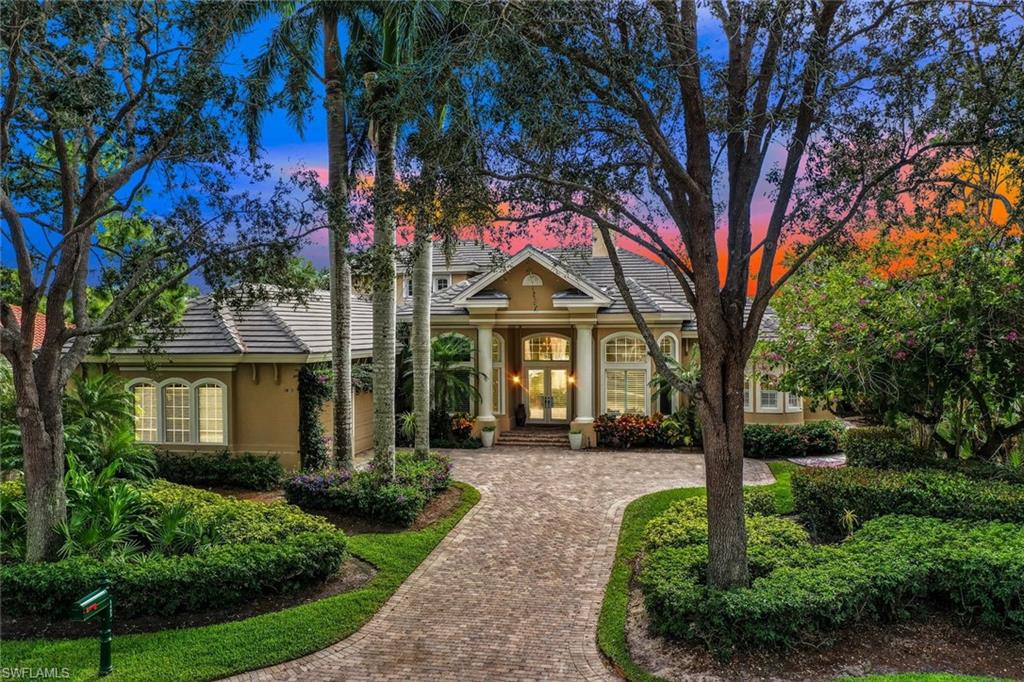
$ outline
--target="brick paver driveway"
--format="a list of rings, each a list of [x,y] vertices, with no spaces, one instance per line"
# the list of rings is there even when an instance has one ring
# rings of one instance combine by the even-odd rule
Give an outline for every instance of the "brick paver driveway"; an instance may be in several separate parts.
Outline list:
[[[623,508],[632,498],[661,489],[704,484],[703,456],[674,453],[573,452],[561,449],[498,449],[453,452],[456,479],[470,482],[482,492],[481,500],[365,626],[348,639],[309,656],[242,676],[254,679],[349,680],[569,680],[616,679],[605,666],[595,644],[596,618],[612,562]],[[748,460],[744,471],[748,483],[770,483],[773,479],[765,463]]]

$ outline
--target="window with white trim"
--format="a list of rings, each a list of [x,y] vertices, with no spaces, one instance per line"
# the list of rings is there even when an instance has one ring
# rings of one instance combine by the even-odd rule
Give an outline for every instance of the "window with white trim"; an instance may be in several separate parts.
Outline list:
[[[441,291],[448,288],[450,284],[449,276],[443,276],[435,278],[434,289],[436,291]]]
[[[412,298],[413,294],[413,282],[411,276],[406,276],[404,279],[404,294],[405,298]]]
[[[635,334],[624,333],[611,336],[604,340],[601,356],[603,367],[603,411],[608,414],[647,414],[649,403],[649,360],[643,339]]]
[[[747,377],[744,383],[744,412],[753,412],[753,378]]]
[[[191,390],[189,385],[173,383],[162,386],[163,414],[163,441],[169,443],[187,443],[191,441]]]
[[[768,387],[764,383],[759,381],[757,394],[758,400],[757,411],[770,413],[783,411],[781,392]]]
[[[198,442],[205,444],[222,444],[226,442],[225,434],[226,430],[225,397],[225,391],[221,385],[210,383],[205,383],[195,386],[196,396],[198,431]]]
[[[678,392],[670,388],[666,388],[659,391],[656,397],[658,410],[661,414],[666,415],[674,413],[677,407],[678,401]],[[678,362],[678,353],[677,355],[678,342],[674,335],[670,333],[665,333],[659,340],[659,349],[663,355],[672,360]]]
[[[135,383],[130,388],[134,405],[134,427],[135,437],[137,441],[150,443],[159,441],[159,422],[157,388],[155,384],[149,383]]]
[[[526,339],[524,347],[524,360],[528,362],[537,361],[566,361],[570,359],[568,339],[556,336],[533,336]]]
[[[505,376],[504,365],[505,347],[504,340],[500,335],[496,333],[492,335],[492,375],[491,379],[492,391],[492,409],[494,414],[500,415],[505,413]]]
[[[800,395],[796,393],[786,393],[786,407],[788,412],[802,412],[802,399]]]

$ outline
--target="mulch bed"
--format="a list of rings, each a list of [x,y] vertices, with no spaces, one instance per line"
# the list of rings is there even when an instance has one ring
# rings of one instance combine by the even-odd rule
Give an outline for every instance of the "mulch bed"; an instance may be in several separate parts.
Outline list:
[[[728,664],[717,663],[701,645],[666,640],[650,633],[640,590],[632,588],[625,632],[631,656],[636,665],[669,680],[731,681],[781,681],[832,680],[838,677],[915,672],[941,672],[1017,679],[1024,673],[1024,642],[1004,633],[962,626],[947,614],[931,613],[914,622],[890,624],[860,624],[837,633],[833,643],[819,647],[805,646],[779,654],[756,653],[739,654]]]
[[[351,555],[342,564],[337,573],[324,583],[307,587],[298,591],[261,595],[246,603],[197,613],[182,613],[169,616],[153,615],[130,618],[119,617],[115,602],[113,632],[118,635],[141,633],[203,626],[244,619],[289,608],[355,590],[366,584],[378,572],[372,565]],[[5,617],[0,624],[4,638],[13,639],[58,638],[75,638],[97,636],[99,630],[98,619],[85,623],[67,620],[51,621],[37,617]]]

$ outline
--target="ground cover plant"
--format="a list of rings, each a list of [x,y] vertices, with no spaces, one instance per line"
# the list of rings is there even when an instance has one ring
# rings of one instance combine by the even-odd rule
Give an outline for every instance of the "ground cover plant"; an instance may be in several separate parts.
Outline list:
[[[85,481],[69,480],[69,519],[61,529],[65,539],[61,561],[42,563],[7,562],[0,569],[4,589],[0,601],[6,614],[66,619],[68,604],[95,588],[102,576],[110,578],[120,617],[191,612],[244,601],[258,595],[295,590],[324,580],[335,573],[346,555],[346,536],[322,519],[285,504],[267,504],[238,500],[162,481],[142,485],[100,476]],[[8,520],[9,505],[23,493],[7,483],[3,492],[5,536],[8,527],[22,527],[17,519]]]
[[[899,514],[949,519],[996,520],[1024,524],[1024,486],[1000,481],[974,479],[962,473],[937,470],[917,470],[906,472],[850,467],[839,469],[807,469],[796,472],[791,481],[796,510],[807,525],[822,539],[835,539],[845,534],[850,523],[855,525],[886,514]]]
[[[374,565],[378,570],[370,582],[358,589],[314,602],[244,620],[202,627],[117,637],[115,641],[116,675],[132,680],[186,681],[215,679],[295,658],[323,648],[350,635],[361,627],[385,602],[479,499],[479,492],[466,484],[454,482],[463,494],[460,504],[450,515],[421,530],[412,532],[355,535],[349,538],[348,547],[351,554]],[[73,680],[95,679],[96,649],[95,637],[71,640],[43,640],[5,641],[0,653],[0,665],[7,667],[67,667]]]
[[[255,490],[272,490],[279,486],[284,476],[284,469],[276,456],[261,456],[248,453],[233,455],[225,451],[216,453],[188,453],[160,452],[156,453],[157,475],[165,480],[190,485],[236,487]]]
[[[426,458],[420,458],[408,451],[400,451],[396,456],[395,478],[388,478],[371,463],[365,471],[327,470],[295,474],[284,481],[284,492],[288,501],[307,509],[328,510],[375,520],[408,525],[412,523],[431,499],[448,487],[450,481],[451,461],[443,455],[432,454]]]

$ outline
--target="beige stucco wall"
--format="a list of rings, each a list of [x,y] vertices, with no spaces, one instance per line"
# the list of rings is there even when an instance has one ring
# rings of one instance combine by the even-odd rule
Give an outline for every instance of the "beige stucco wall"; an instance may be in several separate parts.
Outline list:
[[[298,468],[298,414],[299,408],[297,380],[299,364],[277,364],[263,363],[259,364],[243,363],[229,368],[178,370],[172,368],[112,370],[127,380],[145,378],[158,382],[177,377],[191,383],[206,378],[216,379],[227,385],[228,421],[227,445],[194,444],[154,445],[158,448],[181,452],[217,452],[226,449],[232,453],[276,454],[286,468]]]
[[[354,394],[353,409],[354,451],[358,453],[373,448],[373,419],[372,392]],[[321,417],[325,433],[330,437],[333,433],[333,408],[334,404],[332,400],[328,400],[324,405]]]

